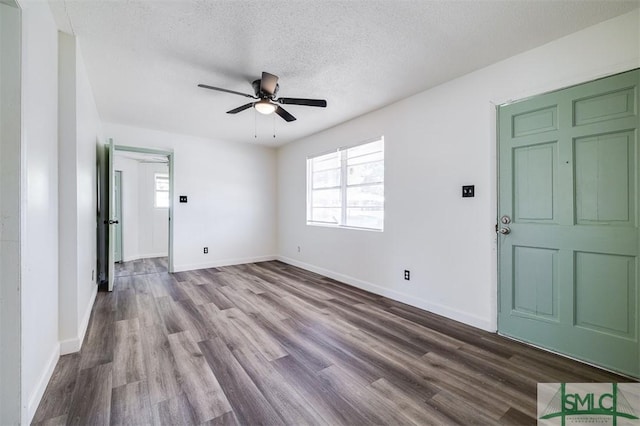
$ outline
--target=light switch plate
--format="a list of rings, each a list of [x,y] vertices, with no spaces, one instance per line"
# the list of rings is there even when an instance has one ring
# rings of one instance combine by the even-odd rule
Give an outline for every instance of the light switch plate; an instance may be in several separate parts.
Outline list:
[[[470,197],[474,197],[474,193],[475,193],[474,189],[474,185],[464,185],[466,186],[462,186],[462,197],[465,198]]]

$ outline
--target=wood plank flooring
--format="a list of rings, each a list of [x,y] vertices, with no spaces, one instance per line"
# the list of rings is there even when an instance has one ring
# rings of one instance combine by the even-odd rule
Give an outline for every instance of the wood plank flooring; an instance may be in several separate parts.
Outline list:
[[[61,357],[34,418],[34,424],[107,425],[133,424],[280,425],[324,425],[535,424],[537,382],[625,382],[624,378],[487,333],[404,304],[356,289],[328,278],[275,261],[170,274],[166,273],[166,258],[119,265],[114,292],[99,292],[81,352]]]
[[[114,273],[115,271],[115,277],[119,277],[135,275],[140,275],[154,273],[166,273],[168,270],[168,257],[159,257],[157,258],[149,258],[133,260],[133,261],[115,263]]]

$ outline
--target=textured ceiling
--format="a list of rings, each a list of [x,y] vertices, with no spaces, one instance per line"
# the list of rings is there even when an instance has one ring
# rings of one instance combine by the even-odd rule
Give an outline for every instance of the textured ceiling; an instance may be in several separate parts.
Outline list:
[[[145,127],[191,135],[277,146],[333,126],[459,76],[638,7],[640,1],[578,1],[556,0],[452,1],[370,0],[364,1],[284,0],[196,0],[154,1],[52,0],[50,4],[61,30],[72,33],[78,37],[102,121]],[[229,116],[225,111],[247,103],[248,98],[197,88],[202,83],[252,94],[250,83],[264,70],[280,76],[280,97],[324,98],[329,103],[327,109],[290,105],[285,108],[299,119],[289,124],[275,115],[261,116],[252,109]]]

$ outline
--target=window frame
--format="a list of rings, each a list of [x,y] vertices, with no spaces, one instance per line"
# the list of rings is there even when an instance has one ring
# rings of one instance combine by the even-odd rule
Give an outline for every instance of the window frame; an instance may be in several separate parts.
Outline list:
[[[328,151],[307,157],[306,166],[307,181],[306,184],[306,225],[313,226],[350,229],[378,232],[384,232],[384,222],[385,202],[384,198],[385,190],[385,172],[384,168],[385,162],[385,140],[383,135],[352,145],[339,147],[336,150]],[[340,165],[339,172],[340,178],[339,185],[330,187],[324,187],[320,190],[340,189],[340,205],[333,208],[340,209],[340,218],[338,222],[330,222],[316,221],[312,220],[313,214],[313,176],[314,172],[313,167],[313,160],[336,153]],[[381,184],[383,192],[383,198],[380,210],[382,213],[382,220],[380,228],[370,227],[347,225],[347,217],[349,207],[347,203],[348,199],[347,193],[349,188],[358,187],[375,186]],[[349,159],[348,155],[350,150],[369,144],[375,143],[382,142],[382,159],[383,169],[381,181],[348,185],[348,179]]]
[[[154,175],[154,209],[168,209],[170,206],[170,182],[169,173],[163,172],[155,172]],[[167,194],[167,206],[158,206],[158,194],[159,192]],[[167,190],[162,190],[158,189],[158,178],[166,180],[167,186]]]

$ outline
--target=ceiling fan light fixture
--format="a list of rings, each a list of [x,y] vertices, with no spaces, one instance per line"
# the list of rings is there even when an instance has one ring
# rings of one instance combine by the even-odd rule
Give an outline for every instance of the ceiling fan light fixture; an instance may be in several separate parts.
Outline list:
[[[272,103],[268,100],[266,99],[262,99],[254,104],[254,107],[259,113],[267,115],[272,113],[276,110],[277,106]]]

